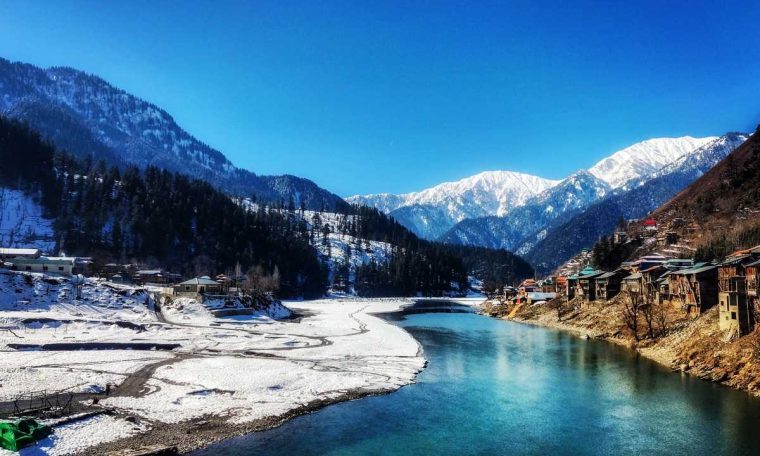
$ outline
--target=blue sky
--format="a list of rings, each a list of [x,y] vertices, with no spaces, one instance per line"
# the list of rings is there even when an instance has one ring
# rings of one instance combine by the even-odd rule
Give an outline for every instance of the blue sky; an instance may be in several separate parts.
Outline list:
[[[558,179],[634,142],[656,136],[705,135],[754,130],[760,119],[760,2],[716,2],[456,1],[302,1],[128,2],[3,0],[0,4],[0,56],[44,66],[66,65],[100,75],[113,84],[167,109],[186,130],[225,153],[236,164],[262,174],[289,173],[306,177],[339,194],[412,191],[486,170],[509,169]]]

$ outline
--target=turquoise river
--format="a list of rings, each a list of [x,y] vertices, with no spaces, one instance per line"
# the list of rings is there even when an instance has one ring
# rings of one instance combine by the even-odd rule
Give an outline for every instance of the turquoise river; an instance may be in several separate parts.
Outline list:
[[[221,442],[196,454],[200,455],[410,455],[569,454],[760,455],[760,400],[746,394],[670,371],[623,348],[602,341],[586,340],[560,331],[503,321],[469,313],[417,313],[413,311],[386,317],[410,332],[422,344],[428,364],[415,383],[390,394],[332,405],[314,413],[295,418],[279,428]]]

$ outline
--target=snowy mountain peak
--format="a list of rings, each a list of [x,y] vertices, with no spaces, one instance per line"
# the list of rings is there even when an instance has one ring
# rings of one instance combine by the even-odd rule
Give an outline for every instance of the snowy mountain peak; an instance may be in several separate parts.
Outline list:
[[[532,175],[510,171],[488,171],[454,182],[444,183],[415,194],[411,194],[415,204],[437,204],[445,202],[467,202],[462,199],[473,198],[470,202],[481,203],[487,207],[488,215],[503,215],[511,208],[522,205],[531,197],[557,184],[559,181],[551,180]],[[468,213],[473,211],[465,209]]]
[[[510,171],[488,171],[453,182],[446,182],[418,192],[396,195],[390,194],[358,195],[347,198],[348,202],[372,206],[391,215],[401,223],[425,238],[432,239],[436,238],[455,224],[465,219],[496,215],[504,215],[514,208],[521,206],[532,197],[556,185],[559,181],[551,180],[528,174]]]
[[[385,193],[369,195],[358,195],[347,198],[348,202],[368,204],[388,213],[401,207],[416,205],[446,205],[457,220],[473,216],[492,215],[500,215],[507,212],[512,207],[522,205],[529,198],[557,184],[559,181],[551,180],[532,175],[510,171],[487,171],[453,182],[446,182],[421,191],[398,195]]]
[[[606,182],[613,188],[619,188],[625,185],[628,181],[646,176],[717,139],[715,136],[700,138],[696,138],[689,136],[674,138],[656,138],[643,141],[625,148],[600,161],[588,170],[591,174]]]

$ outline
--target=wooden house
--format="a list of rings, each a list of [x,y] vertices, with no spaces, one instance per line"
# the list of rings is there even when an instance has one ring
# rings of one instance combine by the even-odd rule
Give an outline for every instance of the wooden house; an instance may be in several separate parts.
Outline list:
[[[540,282],[540,291],[543,293],[555,293],[556,291],[556,285],[554,277],[549,276]]]
[[[596,292],[595,290],[596,299],[601,300],[609,300],[615,297],[621,290],[621,285],[622,279],[628,274],[623,270],[619,269],[611,272],[606,272],[596,277],[595,282]]]
[[[759,290],[760,286],[760,260],[757,260],[750,263],[745,266],[747,298],[749,302],[753,315],[760,316],[760,294]]]
[[[668,304],[672,303],[672,296],[670,292],[670,276],[673,271],[669,270],[659,277],[656,282],[656,301],[660,304]]]
[[[525,279],[519,286],[517,290],[519,296],[524,296],[528,293],[533,292],[540,291],[540,288],[537,282],[533,279]]]
[[[555,292],[559,294],[566,294],[567,288],[567,283],[568,277],[566,276],[559,276],[556,278],[555,287]]]
[[[659,287],[658,279],[668,271],[663,264],[658,264],[640,271],[641,277],[641,292],[646,300],[651,303],[656,299],[657,294]]]
[[[578,282],[578,274],[573,274],[567,277],[566,282],[566,286],[565,293],[568,300],[575,298],[577,290]]]
[[[596,288],[595,279],[604,273],[603,271],[596,270],[590,266],[586,266],[583,270],[579,272],[578,277],[577,294],[583,298],[586,301],[590,302],[596,300]]]
[[[716,266],[711,264],[699,263],[693,267],[672,272],[671,275],[675,280],[671,283],[675,286],[671,291],[673,298],[689,316],[696,316],[718,303],[718,271]]]
[[[638,294],[642,292],[642,274],[639,272],[635,272],[623,278],[621,284],[621,291],[624,291],[635,294]]]
[[[753,303],[748,294],[747,266],[754,263],[757,259],[748,252],[738,252],[718,266],[719,306],[719,326],[721,330],[728,331],[739,336],[745,335],[752,331],[755,325]]]

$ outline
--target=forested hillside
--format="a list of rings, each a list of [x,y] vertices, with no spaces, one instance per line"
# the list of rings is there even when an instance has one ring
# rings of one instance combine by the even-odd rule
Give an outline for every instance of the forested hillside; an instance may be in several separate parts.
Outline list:
[[[290,175],[278,176],[261,176],[247,170],[235,167],[223,153],[204,143],[179,126],[170,114],[159,107],[114,86],[99,77],[66,67],[41,68],[0,58],[0,115],[25,122],[52,144],[80,159],[104,160],[110,166],[146,168],[152,166],[204,180],[227,193],[240,196],[257,195],[259,199],[274,203],[293,199],[297,205],[317,210],[324,208],[330,210],[347,206],[340,197],[320,187],[310,180]]]
[[[292,201],[289,207],[258,204],[253,208],[239,204],[204,181],[152,167],[145,169],[108,167],[102,162],[83,161],[56,150],[24,125],[0,117],[0,160],[15,165],[0,168],[0,185],[22,190],[36,200],[54,222],[56,247],[72,255],[94,256],[97,261],[136,261],[173,270],[187,275],[229,272],[239,264],[243,270],[259,267],[269,274],[278,274],[282,296],[320,296],[328,286],[327,266],[315,249],[315,233],[304,218],[295,216],[299,211]],[[342,229],[355,238],[387,243],[393,246],[391,257],[382,263],[368,264],[356,271],[357,291],[369,295],[435,295],[466,290],[468,267],[462,259],[471,265],[473,256],[439,244],[422,240],[388,216],[375,209],[357,206],[343,208],[349,222]],[[532,273],[524,262],[505,252],[482,256],[480,262],[490,258],[495,263],[506,259],[508,271],[503,270],[497,275],[505,280]]]

